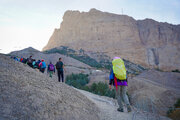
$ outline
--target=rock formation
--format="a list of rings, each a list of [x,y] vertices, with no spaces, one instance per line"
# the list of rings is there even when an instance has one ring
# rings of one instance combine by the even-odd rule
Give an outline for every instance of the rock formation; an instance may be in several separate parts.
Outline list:
[[[103,12],[99,11],[95,9],[91,9],[89,12],[69,11],[65,12],[60,28],[55,30],[48,43],[43,50],[47,50],[53,48],[61,46],[67,46],[76,50],[82,49],[86,51],[98,52],[102,52],[106,53],[110,57],[116,56],[120,56],[133,62],[150,67],[153,67],[165,70],[169,70],[180,69],[180,25],[173,25],[166,23],[161,23],[150,19],[140,20],[136,20],[126,15],[120,15]]]

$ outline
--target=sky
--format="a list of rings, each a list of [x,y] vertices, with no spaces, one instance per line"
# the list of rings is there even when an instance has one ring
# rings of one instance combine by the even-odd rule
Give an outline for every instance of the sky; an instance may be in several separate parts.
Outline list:
[[[62,22],[62,18],[65,11],[70,10],[77,10],[87,12],[92,8],[95,8],[102,11],[107,12],[118,14],[124,14],[132,17],[137,20],[141,20],[146,18],[150,18],[160,22],[167,22],[175,25],[180,24],[180,0],[0,0],[0,53],[8,53],[12,51],[19,50],[32,46],[31,47],[41,51],[44,46],[48,43],[48,41],[52,34],[55,28],[60,28],[60,23]]]

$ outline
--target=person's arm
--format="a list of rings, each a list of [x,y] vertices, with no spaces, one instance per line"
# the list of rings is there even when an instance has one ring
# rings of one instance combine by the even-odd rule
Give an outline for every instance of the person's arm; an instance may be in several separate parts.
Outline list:
[[[111,90],[111,85],[113,84],[114,78],[113,70],[111,69],[109,77],[109,87]]]
[[[62,65],[64,71],[66,72],[64,65],[63,63],[63,67]]]
[[[48,64],[47,73],[49,72],[49,66]]]

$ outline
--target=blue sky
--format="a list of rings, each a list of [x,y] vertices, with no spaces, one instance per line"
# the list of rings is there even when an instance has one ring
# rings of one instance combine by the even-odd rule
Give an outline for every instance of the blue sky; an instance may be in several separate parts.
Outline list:
[[[167,22],[173,24],[180,24],[180,0],[0,0],[0,53],[7,53],[11,51],[18,50],[31,46],[39,50],[41,50],[47,43],[55,28],[59,28],[62,21],[63,14],[67,10],[76,10],[88,12],[91,8],[95,8],[102,11],[119,14],[125,14],[132,17],[137,20],[141,19],[150,18],[160,22]]]

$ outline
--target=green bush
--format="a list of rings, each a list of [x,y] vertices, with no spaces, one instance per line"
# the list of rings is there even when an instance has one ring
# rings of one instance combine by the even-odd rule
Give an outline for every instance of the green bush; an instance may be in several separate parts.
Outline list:
[[[180,118],[180,99],[178,99],[176,103],[175,102],[174,107],[170,107],[168,111],[167,112],[167,116],[173,119],[174,120],[179,120]]]
[[[175,108],[180,108],[180,97],[174,105]]]
[[[66,78],[66,82],[65,83],[69,85],[73,86],[80,89],[84,86],[89,83],[88,75],[86,74],[81,74],[83,73],[77,74],[73,74],[72,72],[72,74],[67,76]]]
[[[107,84],[102,82],[97,83],[93,83],[91,86],[87,86],[85,85],[89,83],[88,75],[86,74],[81,74],[83,73],[77,74],[73,74],[72,72],[72,74],[67,76],[66,78],[66,82],[65,83],[76,88],[88,91],[93,93],[96,94],[103,96],[107,96],[110,97],[115,98],[115,93],[114,89],[112,90],[110,90]]]
[[[176,70],[172,70],[172,72],[175,72],[180,73],[180,72],[177,68]]]
[[[93,83],[89,88],[89,92],[91,92],[95,94],[101,95],[102,96],[106,96],[110,97],[115,98],[115,93],[114,89],[112,90],[110,90],[107,84],[102,82],[98,82],[100,83]]]

